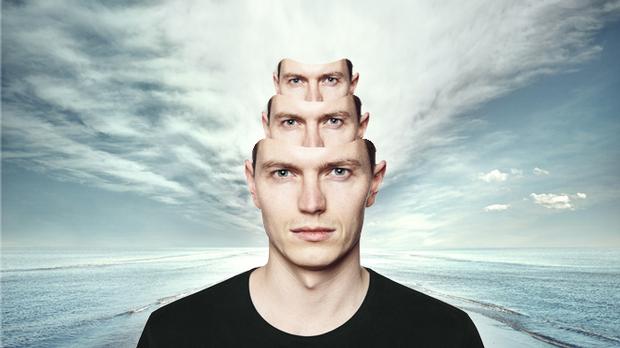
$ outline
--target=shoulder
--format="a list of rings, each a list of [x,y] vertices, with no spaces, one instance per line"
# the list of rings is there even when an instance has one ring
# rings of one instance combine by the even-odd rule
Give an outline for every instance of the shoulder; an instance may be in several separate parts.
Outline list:
[[[370,269],[373,283],[372,303],[369,309],[373,315],[383,318],[393,326],[401,329],[422,328],[430,332],[452,332],[465,339],[467,338],[462,336],[478,335],[477,331],[468,314],[462,310],[445,302],[396,282]]]
[[[460,309],[438,299],[404,285],[388,278],[370,269],[372,276],[374,296],[377,300],[378,304],[388,306],[392,311],[397,307],[407,311],[414,311],[420,313],[437,313],[435,314],[451,317],[459,317],[466,313]]]
[[[224,315],[244,306],[243,302],[248,289],[247,281],[252,270],[249,270],[207,288],[168,304],[152,312],[148,320],[148,325],[158,327],[185,326],[190,323],[203,322],[211,320],[216,320]]]
[[[190,346],[218,346],[218,340],[234,340],[249,316],[248,305],[249,292],[248,287],[249,276],[253,269],[251,269],[212,286],[164,306],[151,313],[138,342],[139,348],[154,347]]]

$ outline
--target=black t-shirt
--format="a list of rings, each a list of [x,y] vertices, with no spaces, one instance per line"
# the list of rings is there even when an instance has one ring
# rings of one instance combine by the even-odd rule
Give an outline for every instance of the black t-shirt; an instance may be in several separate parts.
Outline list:
[[[329,332],[314,336],[300,336],[287,333],[272,326],[261,317],[251,301],[249,289],[249,277],[253,269],[242,273],[220,283],[169,304],[153,312],[148,319],[138,344],[138,348],[155,347],[426,347],[484,347],[474,324],[465,312],[446,303],[395,282],[367,268],[370,275],[369,289],[359,309],[347,322]]]

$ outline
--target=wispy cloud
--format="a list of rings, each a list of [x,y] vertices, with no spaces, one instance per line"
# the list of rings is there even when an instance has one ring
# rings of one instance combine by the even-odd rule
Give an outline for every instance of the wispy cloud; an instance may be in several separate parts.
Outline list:
[[[509,209],[511,205],[507,204],[491,204],[493,205],[489,205],[484,208],[484,211],[489,212],[499,211],[503,211]]]
[[[278,59],[286,56],[317,63],[349,56],[361,75],[358,91],[371,118],[367,136],[378,145],[378,156],[389,161],[385,187],[411,185],[411,176],[429,174],[432,153],[461,140],[459,115],[542,76],[574,67],[598,54],[601,49],[591,38],[603,24],[605,13],[618,10],[605,2],[577,2],[567,6],[538,2],[512,2],[496,1],[385,3],[349,1],[339,2],[236,2],[170,1],[124,5],[113,3],[67,1],[3,3],[3,159],[69,181],[111,190],[136,193],[183,209],[187,217],[259,231],[260,216],[250,202],[243,176],[243,160],[249,157],[252,144],[262,136],[259,113],[274,90],[269,77]],[[464,164],[445,150],[441,170],[459,172]],[[494,170],[479,177],[485,182],[501,182],[519,173]],[[447,219],[406,215],[420,226],[433,227]],[[425,196],[440,200],[442,189],[432,186]]]
[[[514,178],[522,178],[523,176],[523,170],[515,168],[511,168],[510,171],[511,176]]]
[[[542,206],[546,208],[560,210],[574,210],[574,203],[572,203],[572,200],[577,199],[585,199],[587,196],[583,193],[578,193],[574,195],[563,194],[543,193],[540,194],[532,193],[530,195],[534,201],[534,203]]]
[[[545,176],[550,174],[550,172],[546,170],[536,167],[532,171],[534,175],[541,176]]]
[[[500,171],[501,170],[495,169],[487,173],[479,173],[478,177],[479,179],[488,183],[495,182],[502,182],[507,180],[508,176],[508,174]]]

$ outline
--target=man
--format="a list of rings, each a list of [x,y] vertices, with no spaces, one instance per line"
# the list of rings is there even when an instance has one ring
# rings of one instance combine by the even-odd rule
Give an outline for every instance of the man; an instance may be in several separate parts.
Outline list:
[[[347,59],[342,59],[334,62],[323,64],[307,64],[298,62],[291,59],[284,59],[279,62],[276,71],[273,75],[273,82],[276,90],[276,94],[289,95],[308,101],[321,101],[333,99],[348,95],[353,95],[359,78],[359,73],[353,74],[351,61]]]
[[[290,96],[276,95],[269,100],[267,113],[261,118],[266,137],[283,140],[293,144],[312,147],[319,147],[351,141],[363,138],[369,119],[368,114],[361,115],[361,102],[358,97],[350,95],[322,102],[311,102],[299,100]]]
[[[246,162],[245,172],[253,201],[261,211],[263,222],[269,241],[269,257],[266,265],[245,272],[216,285],[163,307],[151,314],[139,343],[140,347],[181,346],[231,347],[483,347],[477,332],[467,314],[454,307],[392,281],[360,265],[360,239],[365,208],[373,204],[385,172],[385,162],[375,163],[374,146],[369,141],[359,140],[329,147],[297,147],[278,140],[264,139],[255,146],[253,163]]]

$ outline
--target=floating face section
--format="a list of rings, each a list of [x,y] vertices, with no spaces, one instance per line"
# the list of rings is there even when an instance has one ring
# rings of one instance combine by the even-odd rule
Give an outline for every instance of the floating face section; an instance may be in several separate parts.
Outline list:
[[[263,126],[267,137],[272,139],[281,140],[294,145],[314,147],[330,146],[350,142],[354,140],[363,138],[368,122],[368,114],[361,115],[361,103],[357,97],[351,95],[323,102],[308,102],[290,96],[276,95],[270,101],[267,114],[263,118]]]
[[[279,94],[292,96],[298,99],[309,101],[323,101],[330,100],[353,94],[359,77],[357,73],[353,75],[351,62],[347,59],[342,59],[334,62],[323,64],[306,64],[290,59],[284,59],[278,64],[278,68],[273,77],[276,93]]]
[[[301,267],[319,269],[327,267],[335,262],[357,245],[362,228],[365,207],[372,205],[377,191],[385,172],[385,163],[381,162],[372,168],[370,152],[374,151],[374,146],[370,146],[366,140],[359,140],[328,147],[303,147],[272,139],[264,139],[257,144],[253,170],[251,162],[246,162],[246,175],[253,200],[262,213],[263,221],[271,245],[288,260]]]

